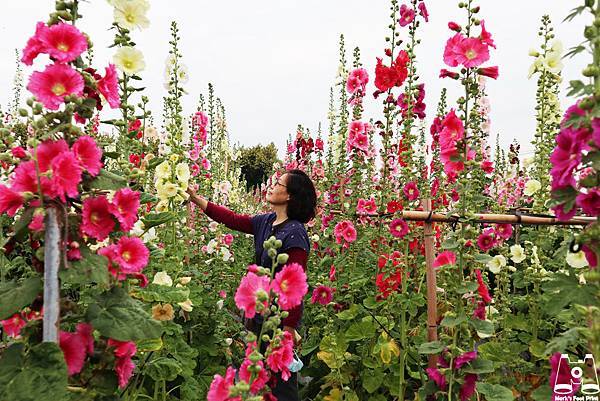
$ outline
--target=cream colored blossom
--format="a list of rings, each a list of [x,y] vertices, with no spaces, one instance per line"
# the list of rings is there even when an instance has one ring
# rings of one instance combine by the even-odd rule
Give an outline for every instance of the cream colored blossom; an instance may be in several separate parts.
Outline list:
[[[122,71],[126,74],[131,75],[135,74],[145,69],[145,63],[143,54],[138,50],[134,48],[129,46],[125,46],[118,49],[113,58],[114,64]]]
[[[146,15],[150,6],[149,2],[145,0],[113,0],[112,4],[114,7],[114,20],[118,25],[131,31],[137,29],[143,29],[148,27],[150,23]]]
[[[191,277],[182,277],[178,279],[179,283],[183,284],[181,285],[186,285],[190,283],[192,279]]]
[[[574,253],[568,252],[567,254],[566,261],[571,267],[576,268],[582,268],[588,266],[588,264],[587,260],[583,251],[578,251],[580,252]]]
[[[507,262],[505,257],[502,255],[495,255],[487,264],[487,266],[490,271],[495,274],[498,274],[502,268],[506,266]]]
[[[154,276],[152,283],[157,285],[168,286],[172,286],[173,282],[172,278],[169,276],[167,272],[163,271],[159,272],[157,272]]]
[[[156,211],[160,213],[161,212],[169,211],[168,210],[169,206],[168,205],[168,201],[164,200],[162,200],[158,202],[155,208]]]
[[[183,310],[187,312],[191,312],[193,309],[193,304],[191,300],[189,299],[186,300],[186,301],[178,303],[178,304]]]
[[[563,68],[562,58],[560,53],[555,52],[551,51],[544,57],[543,62],[544,67],[549,71],[555,74],[557,74],[561,72]]]
[[[181,162],[183,163],[179,163],[176,167],[176,175],[178,180],[182,183],[186,184],[186,187],[189,182],[190,176],[190,171],[189,167],[187,163]]]
[[[523,247],[517,244],[510,246],[511,258],[511,260],[515,263],[521,263],[526,257]]]
[[[532,179],[525,184],[524,192],[522,193],[527,196],[531,196],[536,193],[541,189],[541,184],[538,180]]]

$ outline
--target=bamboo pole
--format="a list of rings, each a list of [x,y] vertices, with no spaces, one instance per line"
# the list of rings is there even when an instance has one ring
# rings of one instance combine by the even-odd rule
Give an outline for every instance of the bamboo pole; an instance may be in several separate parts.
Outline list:
[[[433,223],[429,218],[424,224],[424,238],[426,269],[427,295],[427,333],[429,342],[437,340],[437,294],[436,273],[433,266],[434,254],[434,244]],[[428,366],[434,368],[437,366],[437,355],[430,355],[428,359]],[[431,199],[424,199],[424,209],[428,215],[431,211]]]
[[[45,232],[44,255],[44,285],[43,306],[44,310],[43,319],[43,341],[58,343],[58,335],[59,329],[58,325],[59,315],[59,288],[58,273],[60,261],[60,247],[61,239],[56,209],[52,207],[46,208]]]

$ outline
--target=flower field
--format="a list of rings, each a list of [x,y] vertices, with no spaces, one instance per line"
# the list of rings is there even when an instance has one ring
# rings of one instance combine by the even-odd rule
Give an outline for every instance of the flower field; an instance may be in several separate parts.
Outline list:
[[[130,400],[284,401],[288,399],[335,401],[438,400],[483,401],[600,399],[600,270],[600,0],[577,0],[563,22],[581,31],[579,46],[564,48],[549,16],[540,18],[538,36],[531,39],[529,78],[537,83],[534,132],[529,133],[534,156],[524,158],[517,142],[504,149],[492,135],[490,106],[507,100],[487,97],[486,82],[502,79],[503,60],[497,59],[492,16],[486,13],[485,2],[460,0],[439,44],[439,79],[459,97],[433,92],[420,74],[420,39],[432,22],[425,0],[390,0],[388,28],[373,70],[365,67],[358,47],[349,53],[341,36],[339,67],[325,123],[315,131],[299,125],[260,186],[248,185],[240,148],[230,141],[225,105],[212,86],[202,94],[191,88],[178,23],[171,22],[161,110],[151,108],[144,71],[149,61],[137,42],[149,25],[150,0],[107,0],[114,18],[105,25],[114,36],[109,60],[94,56],[94,33],[87,31],[79,0],[55,0],[55,10],[33,27],[27,43],[20,43],[12,103],[0,110],[0,329],[0,401]],[[241,219],[270,212],[268,199],[287,171],[303,170],[316,185],[317,214],[306,224],[310,253],[305,267],[273,232],[264,243],[253,244],[253,226],[240,231]],[[195,198],[197,193],[240,214],[234,219],[219,225]],[[587,66],[576,76],[563,76],[563,66],[574,57],[585,57]],[[277,385],[297,381],[299,398],[277,396]],[[196,109],[185,109],[184,97],[199,96]],[[560,96],[569,97],[569,108],[561,109]],[[286,322],[301,316],[300,325],[290,328]]]

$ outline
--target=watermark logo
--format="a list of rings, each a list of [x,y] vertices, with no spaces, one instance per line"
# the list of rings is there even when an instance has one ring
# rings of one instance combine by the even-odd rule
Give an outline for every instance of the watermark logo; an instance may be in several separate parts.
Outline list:
[[[600,388],[594,356],[591,354],[586,354],[583,360],[577,360],[575,363],[570,361],[568,354],[561,354],[558,366],[558,371],[561,372],[561,366],[568,366],[570,375],[557,375],[554,385],[554,401],[600,401]],[[588,380],[584,382],[584,372],[588,372]],[[574,392],[581,393],[582,395],[574,395]]]

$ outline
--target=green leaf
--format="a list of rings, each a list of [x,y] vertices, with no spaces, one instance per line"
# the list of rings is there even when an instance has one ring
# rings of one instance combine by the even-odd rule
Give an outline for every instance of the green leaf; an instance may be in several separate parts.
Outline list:
[[[567,92],[567,96],[576,96],[584,89],[585,85],[582,81],[578,80],[571,80],[570,83],[570,89],[568,93]]]
[[[514,400],[514,397],[512,391],[506,387],[499,385],[490,384],[483,382],[478,382],[476,385],[477,391],[482,394],[486,396],[486,401],[510,401]]]
[[[451,315],[446,315],[441,322],[440,325],[446,327],[454,327],[462,323],[467,321],[467,317],[465,315],[461,315],[457,317],[449,316]]]
[[[110,291],[99,295],[96,299],[97,302],[90,305],[87,312],[86,320],[92,324],[103,336],[115,339],[121,341],[125,341],[157,338],[161,336],[163,329],[160,323],[154,320],[143,308],[143,304],[140,302],[131,298],[123,288],[115,287]]]
[[[556,352],[563,352],[569,347],[578,343],[580,336],[579,332],[580,328],[574,327],[560,334],[559,336],[555,337],[550,341],[548,343],[545,350],[545,355],[549,355]]]
[[[478,253],[474,255],[474,260],[479,263],[485,264],[489,262],[492,258],[489,254],[484,254]]]
[[[94,189],[107,190],[117,190],[127,185],[127,180],[119,175],[115,174],[104,169],[102,169],[98,175],[94,180],[90,182],[90,187]]]
[[[0,302],[0,321],[10,317],[14,314],[21,311],[25,307],[30,305],[43,290],[43,285],[41,279],[38,277],[33,277],[27,279],[20,283],[13,281],[6,282],[0,284],[0,298],[3,302]]]
[[[584,11],[586,7],[585,5],[581,5],[572,9],[568,15],[567,15],[563,21],[563,22],[567,22],[570,21],[580,14]]]
[[[62,401],[67,399],[67,369],[62,351],[57,344],[45,342],[34,346],[25,354],[23,344],[14,344],[4,351],[0,360],[0,400],[5,401]]]
[[[443,350],[445,346],[441,342],[437,341],[431,341],[433,342],[428,342],[420,344],[418,348],[418,352],[421,354],[435,354],[439,353]]]
[[[146,215],[142,220],[144,225],[144,229],[147,230],[153,227],[161,225],[174,219],[177,216],[171,212],[162,212],[160,213],[155,213]]]
[[[536,401],[544,401],[551,400],[552,398],[552,388],[547,384],[543,384],[534,391],[531,394],[531,398]]]
[[[352,304],[349,309],[337,313],[337,317],[342,320],[350,320],[355,318],[359,312],[359,308],[357,304]]]
[[[144,368],[144,372],[148,374],[154,381],[158,382],[163,380],[170,381],[175,380],[182,371],[182,367],[178,361],[174,359],[162,356],[156,355],[148,362]]]
[[[371,370],[367,369],[362,371],[361,374],[362,380],[362,384],[365,390],[370,394],[376,391],[380,387],[383,382],[384,376],[383,372],[380,370]]]
[[[135,288],[131,294],[133,297],[141,299],[146,302],[152,302],[175,303],[184,302],[189,298],[190,290],[185,287],[174,287],[155,284],[150,284],[144,288]]]
[[[459,244],[458,243],[455,238],[447,238],[442,244],[442,248],[448,250],[457,248]]]
[[[486,320],[482,320],[474,318],[471,318],[469,321],[470,325],[475,328],[475,330],[479,333],[480,333],[487,335],[492,335],[494,332],[494,326],[492,322]]]
[[[79,261],[70,262],[68,269],[62,269],[59,274],[61,281],[71,284],[80,284],[96,283],[104,287],[108,286],[109,282],[108,261],[106,257],[97,254],[91,251],[86,247],[81,247],[81,253],[82,257]]]
[[[377,301],[374,296],[369,296],[363,300],[363,306],[368,309],[372,310],[373,309],[377,309],[380,305],[381,307],[382,303]]]
[[[481,358],[477,358],[461,368],[465,373],[481,374],[486,373],[493,373],[495,369],[492,361],[486,360]]]
[[[143,352],[158,351],[163,348],[163,343],[162,338],[157,338],[153,339],[145,339],[136,341],[136,347],[138,352]]]
[[[345,334],[346,339],[350,341],[358,341],[367,338],[372,338],[375,334],[375,325],[371,317],[367,316],[362,319],[362,321],[351,324]]]
[[[552,280],[543,282],[542,289],[549,294],[547,301],[543,306],[545,312],[552,316],[556,316],[564,308],[572,304],[589,305],[595,304],[595,291],[592,285],[580,285],[577,276],[569,276],[558,273],[554,275]]]
[[[478,282],[469,281],[467,282],[463,282],[457,289],[456,287],[456,292],[459,294],[463,294],[476,291],[478,288]]]
[[[153,203],[158,201],[158,198],[151,194],[144,192],[142,192],[140,196],[140,203],[143,204],[149,203]]]

